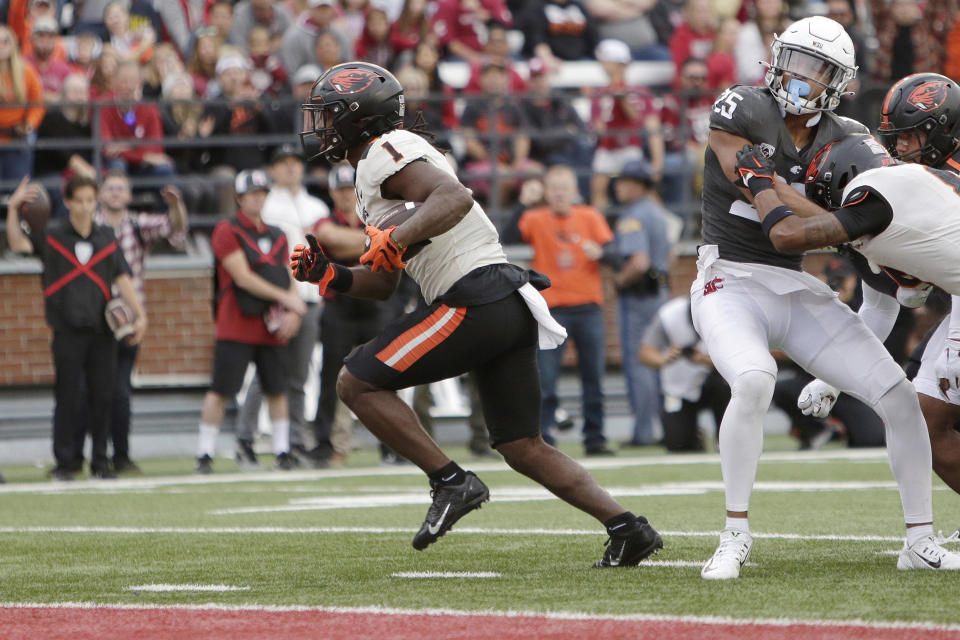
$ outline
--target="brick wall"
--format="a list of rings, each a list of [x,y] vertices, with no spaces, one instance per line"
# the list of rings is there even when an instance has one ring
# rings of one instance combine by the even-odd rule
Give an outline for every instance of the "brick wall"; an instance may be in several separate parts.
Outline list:
[[[165,385],[178,386],[204,384],[209,381],[214,333],[211,309],[212,282],[209,267],[186,270],[148,270],[146,284],[149,330],[140,350],[134,380],[140,386]],[[40,278],[37,273],[0,275],[0,374],[0,386],[29,385],[47,385],[53,382],[53,365],[49,346],[50,332],[45,323]],[[606,273],[604,314],[607,328],[607,359],[609,365],[620,365],[621,359],[614,290]],[[679,257],[671,276],[671,295],[686,295],[696,273],[695,259],[691,256]],[[805,266],[811,273],[820,273],[830,254],[807,256]],[[564,357],[565,364],[575,364],[575,349],[570,345]]]
[[[208,380],[213,348],[213,326],[211,310],[212,281],[209,269],[147,273],[146,290],[149,324],[148,333],[142,344],[135,375],[140,384],[192,384]],[[51,333],[45,322],[40,278],[39,274],[10,274],[0,276],[0,326],[4,327],[0,337],[0,386],[53,384],[54,372],[50,347]]]

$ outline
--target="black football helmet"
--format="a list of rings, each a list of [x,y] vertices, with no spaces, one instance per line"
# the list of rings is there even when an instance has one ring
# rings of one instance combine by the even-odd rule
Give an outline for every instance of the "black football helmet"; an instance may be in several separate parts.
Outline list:
[[[393,75],[382,67],[367,62],[349,62],[332,67],[321,75],[312,88],[309,102],[300,106],[303,112],[303,126],[300,136],[305,148],[311,135],[318,140],[321,149],[308,159],[322,156],[332,163],[341,162],[351,147],[370,140],[402,125],[405,110],[403,88]]]
[[[960,86],[949,78],[935,73],[918,73],[903,78],[890,88],[882,105],[881,120],[878,131],[881,140],[894,157],[904,161],[917,162],[937,168],[960,148]],[[901,157],[896,154],[897,135],[912,131],[926,133],[926,142],[922,147]]]
[[[828,210],[838,209],[842,205],[843,191],[853,178],[867,170],[896,163],[884,147],[869,134],[854,133],[829,143],[820,149],[809,166],[805,177],[806,197]]]

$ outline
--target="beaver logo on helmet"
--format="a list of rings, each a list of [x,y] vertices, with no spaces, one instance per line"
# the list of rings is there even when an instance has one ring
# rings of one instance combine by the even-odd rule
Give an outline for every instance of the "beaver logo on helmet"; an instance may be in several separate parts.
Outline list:
[[[908,103],[925,112],[932,111],[941,105],[944,101],[947,95],[947,83],[942,81],[936,81],[922,84],[913,90],[909,95],[907,99]]]
[[[372,85],[380,77],[372,71],[364,69],[348,68],[334,74],[328,78],[329,83],[338,93],[346,95],[360,92]]]

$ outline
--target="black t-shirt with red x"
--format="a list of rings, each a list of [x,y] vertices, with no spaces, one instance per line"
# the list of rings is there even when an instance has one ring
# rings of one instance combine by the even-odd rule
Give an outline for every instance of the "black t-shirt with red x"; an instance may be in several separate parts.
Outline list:
[[[54,330],[73,330],[109,333],[104,314],[106,303],[111,297],[111,285],[118,276],[130,273],[130,269],[119,247],[113,230],[108,227],[94,224],[88,237],[81,237],[67,218],[52,220],[40,235],[31,238],[35,254],[39,256],[43,264],[42,280],[47,324]]]

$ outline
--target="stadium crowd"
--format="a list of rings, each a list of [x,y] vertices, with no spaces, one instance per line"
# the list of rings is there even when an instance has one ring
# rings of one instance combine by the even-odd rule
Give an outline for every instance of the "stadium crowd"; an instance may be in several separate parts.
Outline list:
[[[837,111],[875,128],[881,100],[892,82],[919,70],[960,76],[960,14],[957,0],[796,0],[171,0],[0,0],[0,193],[12,193],[26,175],[47,187],[56,217],[67,216],[61,187],[72,177],[130,176],[132,208],[162,209],[166,185],[180,187],[192,230],[210,231],[217,222],[237,215],[237,184],[255,192],[249,173],[294,157],[288,146],[302,129],[300,105],[308,100],[315,81],[325,70],[344,61],[363,60],[391,69],[405,89],[407,126],[423,119],[499,228],[504,242],[533,242],[522,221],[528,209],[550,213],[555,196],[543,187],[548,168],[561,164],[571,169],[578,189],[572,200],[605,216],[610,225],[601,239],[640,248],[614,256],[588,250],[577,265],[592,269],[605,262],[622,278],[631,255],[699,236],[699,181],[715,99],[730,84],[762,85],[772,39],[794,19],[821,13],[843,24],[855,44],[859,71]],[[340,226],[352,226],[334,192],[348,185],[324,159],[309,159],[302,178],[319,218],[338,217]],[[624,241],[632,215],[618,185],[629,181],[657,193],[666,227],[656,238]],[[666,265],[638,296],[650,298],[644,321],[635,330],[633,351],[665,298]],[[341,412],[328,402],[312,459],[320,465],[347,455],[329,443],[331,424]],[[601,417],[584,430],[586,452],[606,454]],[[649,445],[652,435],[638,427],[630,444]],[[616,287],[624,299],[637,292],[635,280]],[[293,436],[301,457],[310,457],[304,443]],[[666,365],[651,351],[649,366]],[[812,429],[832,432],[834,427],[817,424]],[[804,446],[818,439],[804,433]],[[555,426],[545,419],[544,434]]]

